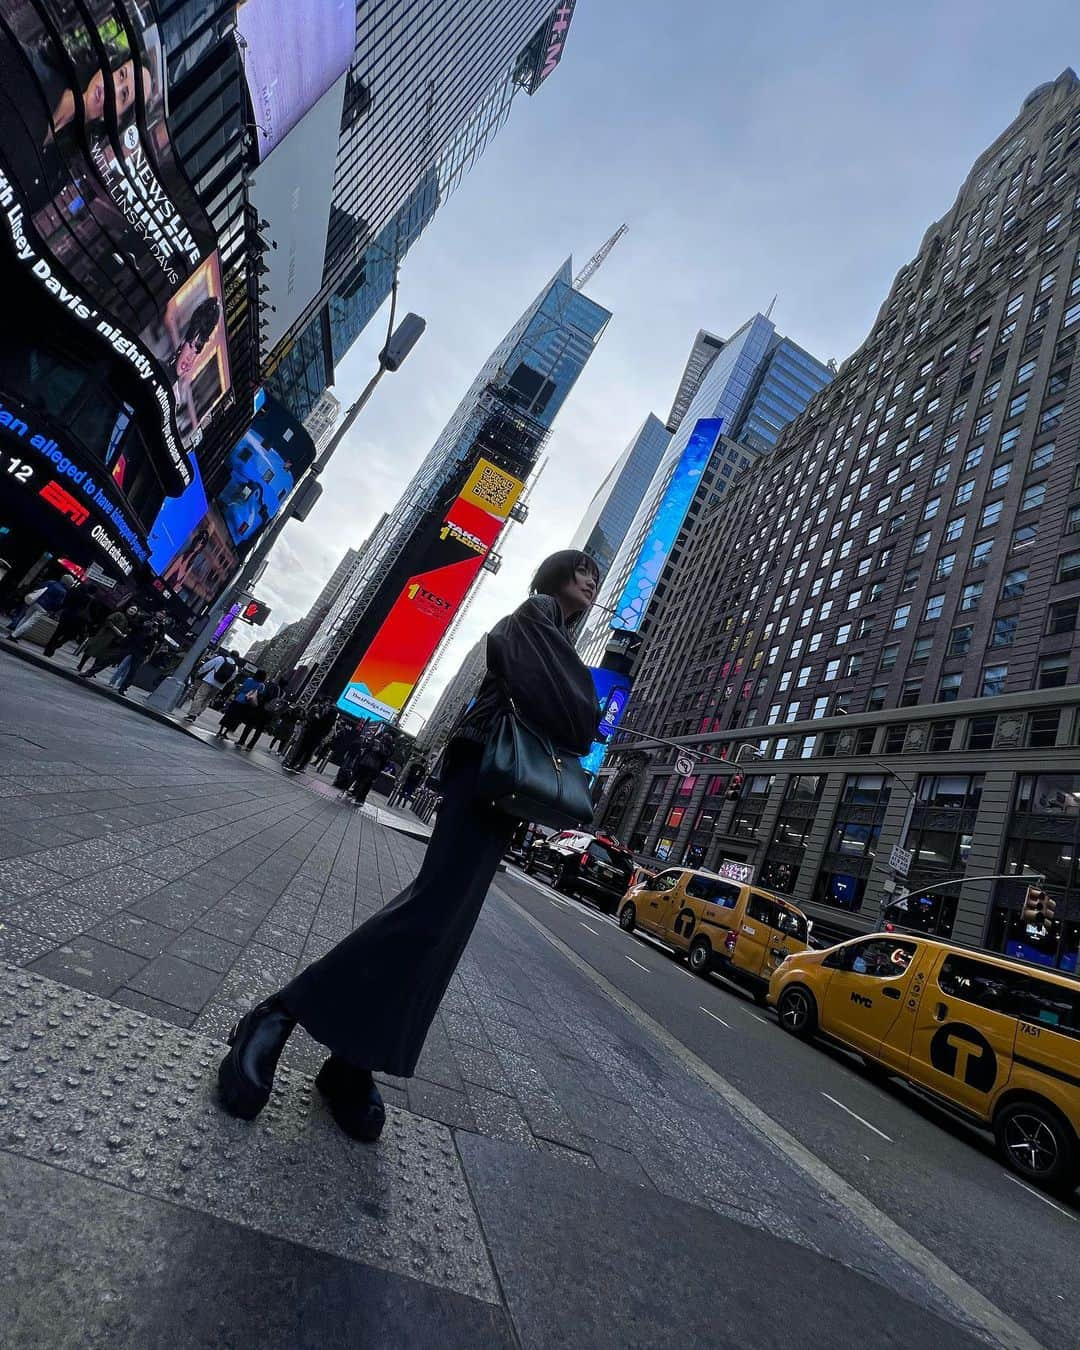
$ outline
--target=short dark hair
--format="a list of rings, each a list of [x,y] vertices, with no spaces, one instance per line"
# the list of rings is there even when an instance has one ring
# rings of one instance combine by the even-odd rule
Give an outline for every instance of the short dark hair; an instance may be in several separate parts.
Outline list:
[[[596,578],[598,585],[600,579],[599,568],[595,560],[587,554],[578,550],[566,549],[555,553],[546,558],[538,567],[530,585],[530,594],[543,594],[556,597],[565,585],[573,579],[576,572],[581,568],[589,569]]]

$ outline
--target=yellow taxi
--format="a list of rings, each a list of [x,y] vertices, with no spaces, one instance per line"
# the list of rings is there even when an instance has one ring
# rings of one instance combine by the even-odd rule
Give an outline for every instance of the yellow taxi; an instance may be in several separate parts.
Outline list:
[[[751,990],[759,1001],[764,1003],[772,970],[786,957],[806,949],[808,926],[805,915],[787,900],[753,886],[738,883],[704,870],[672,868],[631,887],[621,902],[618,913],[620,927],[629,933],[641,928],[686,955],[691,971],[704,975],[713,969]]]
[[[968,1117],[992,1128],[1002,1160],[1016,1173],[1048,1189],[1070,1192],[1080,1180],[1080,983],[1062,973],[907,933],[877,934],[848,941],[824,951],[807,951],[785,959],[772,974],[768,997],[784,1030],[807,1039],[819,1031],[862,1055],[870,1066],[905,1079]]]

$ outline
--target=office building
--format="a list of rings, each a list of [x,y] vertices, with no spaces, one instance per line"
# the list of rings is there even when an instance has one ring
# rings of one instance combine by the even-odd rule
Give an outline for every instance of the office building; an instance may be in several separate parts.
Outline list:
[[[699,330],[686,363],[665,426],[672,435],[677,431],[696,393],[707,370],[724,345],[724,340],[704,330]]]
[[[341,402],[328,388],[320,395],[311,411],[304,420],[303,425],[312,438],[317,453],[321,453],[333,436],[335,427],[341,411]]]
[[[392,511],[376,531],[302,658],[310,673],[304,697],[332,697],[355,716],[398,716],[483,566],[495,567],[495,546],[507,519],[525,515],[516,500],[536,461],[556,417],[604,331],[611,313],[575,288],[570,259],[565,261],[491,354]],[[364,674],[374,665],[389,694],[380,699]],[[383,624],[400,625],[399,641],[391,642]]]
[[[267,367],[271,392],[303,419],[323,389],[334,383],[336,365],[391,292],[395,271],[417,238],[508,119],[516,96],[535,93],[557,63],[574,5],[553,5],[551,0],[492,0],[479,9],[441,0],[379,0],[360,9],[354,55],[345,81],[330,209],[319,247],[323,260],[319,283],[290,317],[288,328],[276,335]]]
[[[628,744],[609,753],[601,819],[640,852],[673,862],[743,861],[761,883],[794,896],[824,937],[862,933],[888,921],[1075,971],[1080,940],[1080,693],[1080,382],[1073,376],[1080,317],[1080,80],[1069,70],[1028,96],[1015,119],[975,162],[950,210],[927,229],[915,257],[900,269],[866,340],[804,412],[692,531],[639,657],[627,722],[702,756],[692,775],[675,774],[673,747]],[[1025,872],[1043,879],[1055,913],[1024,919]],[[730,770],[716,756],[738,757],[746,777],[732,792]]]
[[[662,459],[671,435],[656,416],[650,413],[598,488],[571,542],[571,546],[588,554],[597,562],[602,577],[606,574]]]
[[[784,412],[794,417],[832,377],[829,368],[777,331],[771,321],[759,314],[742,325],[717,351],[709,334],[698,333],[679,389],[688,398],[656,473],[622,541],[600,589],[597,605],[584,626],[578,647],[588,665],[601,665],[610,649],[625,672],[650,629],[653,601],[665,595],[671,567],[678,561],[689,528],[755,459],[773,448]]]

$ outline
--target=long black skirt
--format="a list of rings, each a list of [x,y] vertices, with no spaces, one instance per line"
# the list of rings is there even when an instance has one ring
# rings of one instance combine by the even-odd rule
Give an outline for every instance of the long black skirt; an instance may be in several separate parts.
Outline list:
[[[412,1076],[432,1021],[468,941],[516,822],[478,800],[476,790],[482,747],[468,742],[455,742],[449,750],[443,777],[444,799],[419,872],[413,882],[325,956],[308,967],[282,991],[281,998],[302,1026],[334,1053],[356,1066],[404,1077]]]

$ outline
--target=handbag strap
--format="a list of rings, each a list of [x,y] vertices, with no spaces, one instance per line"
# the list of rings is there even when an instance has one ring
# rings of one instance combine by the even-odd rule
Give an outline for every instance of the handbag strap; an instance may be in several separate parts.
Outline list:
[[[568,753],[555,746],[550,736],[536,728],[522,715],[515,702],[505,677],[496,673],[495,678],[507,705],[507,709],[517,722],[537,740],[545,751],[557,765],[561,762],[560,756],[567,757]]]

